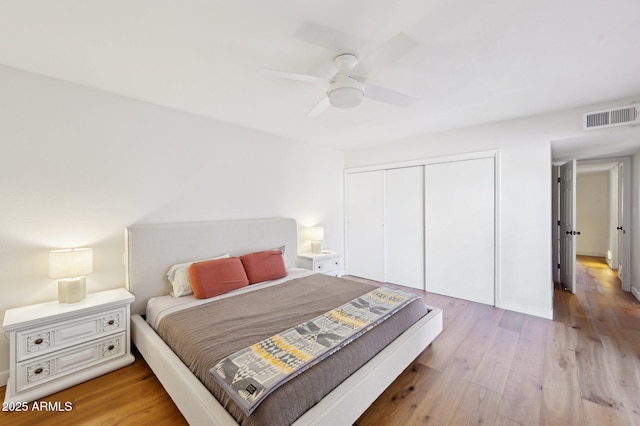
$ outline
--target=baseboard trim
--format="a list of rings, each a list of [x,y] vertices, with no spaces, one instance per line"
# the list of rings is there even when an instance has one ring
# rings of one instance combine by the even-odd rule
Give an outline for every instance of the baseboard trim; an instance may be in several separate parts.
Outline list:
[[[0,387],[2,386],[6,386],[8,382],[9,374],[9,370],[4,370],[6,371],[0,371]]]
[[[632,294],[635,296],[638,301],[640,301],[640,291],[634,287],[632,285],[631,290]]]
[[[581,252],[575,254],[578,256],[580,256],[597,257],[606,259],[606,253],[602,253],[586,251]]]

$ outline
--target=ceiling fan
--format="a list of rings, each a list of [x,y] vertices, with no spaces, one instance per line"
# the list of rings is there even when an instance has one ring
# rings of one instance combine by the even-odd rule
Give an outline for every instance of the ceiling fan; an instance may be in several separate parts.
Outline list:
[[[399,33],[370,53],[360,61],[356,55],[349,53],[344,53],[335,57],[334,63],[338,70],[331,78],[285,71],[260,68],[262,72],[293,80],[308,82],[328,83],[326,94],[309,112],[307,116],[318,116],[330,106],[338,108],[353,108],[359,106],[364,97],[378,101],[399,106],[409,106],[416,98],[386,88],[368,83],[367,79],[395,62],[411,50],[417,46],[417,42],[403,33]]]

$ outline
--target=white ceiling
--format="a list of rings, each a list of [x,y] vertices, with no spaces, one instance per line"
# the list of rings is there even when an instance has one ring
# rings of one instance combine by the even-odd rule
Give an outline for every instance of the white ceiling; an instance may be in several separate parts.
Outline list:
[[[0,64],[22,69],[299,140],[346,150],[441,130],[583,106],[640,94],[640,1],[636,0],[394,0],[288,0],[109,0],[0,0]],[[324,85],[283,80],[256,72],[261,67],[332,76],[332,59],[339,53],[350,52],[362,57],[401,31],[418,42],[418,47],[368,81],[418,98],[410,107],[402,108],[366,100],[357,110],[329,110],[314,119],[305,115],[324,95]]]

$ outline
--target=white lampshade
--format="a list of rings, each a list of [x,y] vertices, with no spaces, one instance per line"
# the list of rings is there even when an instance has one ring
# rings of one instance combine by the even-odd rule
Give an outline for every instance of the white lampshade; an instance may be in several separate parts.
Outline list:
[[[60,303],[75,303],[83,300],[86,296],[86,281],[84,276],[93,272],[93,253],[91,248],[79,248],[77,249],[71,249],[50,251],[49,258],[49,278],[59,278],[58,285],[58,299]]]
[[[69,278],[83,276],[93,272],[93,252],[91,248],[79,248],[75,249],[70,249],[50,251],[49,258],[49,278]]]
[[[324,227],[309,227],[305,229],[306,239],[310,241],[311,253],[317,254],[321,254],[321,241],[324,240]]]
[[[309,227],[306,231],[306,239],[312,241],[320,241],[324,240],[324,228],[322,227]]]

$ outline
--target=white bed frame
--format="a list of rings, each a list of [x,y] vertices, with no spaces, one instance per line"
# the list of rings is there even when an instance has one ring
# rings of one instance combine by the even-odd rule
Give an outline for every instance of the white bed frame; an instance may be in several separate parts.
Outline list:
[[[132,317],[131,334],[134,343],[190,425],[237,425],[237,423],[146,322],[141,316],[150,297],[168,294],[170,285],[164,276],[170,265],[196,259],[204,259],[228,252],[233,256],[255,251],[284,246],[287,266],[295,266],[297,259],[297,225],[295,219],[275,219],[188,223],[182,224],[134,225],[126,229],[127,287],[137,298],[131,307]],[[442,311],[434,307],[431,312],[406,331],[297,420],[293,425],[352,424],[402,372],[435,338],[442,330]]]

